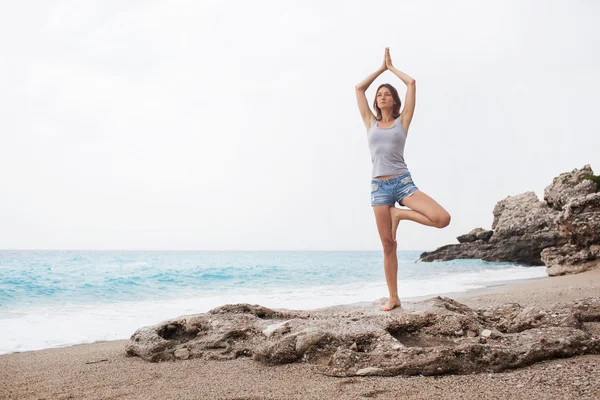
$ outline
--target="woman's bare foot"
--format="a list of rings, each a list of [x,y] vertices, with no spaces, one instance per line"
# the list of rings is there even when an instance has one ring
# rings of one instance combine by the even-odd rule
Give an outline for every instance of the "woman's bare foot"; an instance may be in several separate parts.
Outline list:
[[[392,226],[391,230],[392,234],[392,238],[395,242],[396,240],[396,234],[399,223],[401,220],[401,211],[395,207],[391,207],[390,209],[390,213],[392,221]]]
[[[401,309],[401,303],[400,299],[396,297],[397,298],[389,298],[385,305],[384,306],[379,308],[379,310],[384,311],[389,311],[396,307],[400,307]]]

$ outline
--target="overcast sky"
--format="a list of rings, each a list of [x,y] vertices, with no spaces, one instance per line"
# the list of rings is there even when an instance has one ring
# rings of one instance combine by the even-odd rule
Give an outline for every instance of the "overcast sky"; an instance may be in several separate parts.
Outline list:
[[[555,175],[589,164],[600,173],[599,99],[600,93],[600,2],[592,1],[302,1],[0,1],[0,249],[304,250],[376,250],[381,248],[370,203],[370,157],[365,130],[356,105],[354,86],[382,64],[384,47],[389,46],[394,65],[417,80],[417,104],[404,155],[417,186],[444,206],[453,215],[451,225],[441,230],[403,221],[398,232],[399,250],[428,250],[456,241],[455,237],[477,227],[491,228],[493,206],[502,198],[532,190],[540,196]],[[404,97],[405,84],[387,71],[366,92],[371,104],[378,83],[393,83]]]

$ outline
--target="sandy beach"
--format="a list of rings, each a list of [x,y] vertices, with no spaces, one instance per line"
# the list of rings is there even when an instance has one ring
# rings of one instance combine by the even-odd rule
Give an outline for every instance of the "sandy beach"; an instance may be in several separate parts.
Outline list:
[[[387,399],[399,398],[408,399],[600,399],[600,355],[592,355],[541,362],[525,368],[498,373],[428,377],[419,376],[334,378],[317,373],[308,365],[299,363],[276,366],[267,366],[247,358],[228,361],[189,360],[173,362],[149,363],[137,357],[127,357],[124,349],[127,341],[114,341],[12,354],[0,356],[0,399],[241,399],[362,399],[366,398]],[[482,307],[512,302],[545,308],[583,298],[600,295],[600,270],[574,275],[514,282],[450,296],[472,307]]]

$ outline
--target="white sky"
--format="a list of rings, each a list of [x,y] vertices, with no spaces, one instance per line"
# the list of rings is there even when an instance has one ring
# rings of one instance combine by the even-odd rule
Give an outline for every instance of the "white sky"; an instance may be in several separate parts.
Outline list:
[[[399,250],[429,250],[455,241],[455,237],[476,227],[490,228],[494,204],[505,197],[532,190],[540,196],[554,176],[589,163],[600,173],[599,103],[600,79],[600,3],[593,1],[329,1],[3,1],[0,6],[0,249],[315,250],[376,250],[381,248],[370,203],[370,158],[365,131],[356,106],[354,86],[381,65],[384,47],[389,46],[394,65],[417,80],[417,105],[404,154],[416,184],[452,213],[451,226],[441,230],[403,221],[398,231]],[[371,104],[377,84],[390,82],[404,95],[405,86],[387,71],[366,92]]]

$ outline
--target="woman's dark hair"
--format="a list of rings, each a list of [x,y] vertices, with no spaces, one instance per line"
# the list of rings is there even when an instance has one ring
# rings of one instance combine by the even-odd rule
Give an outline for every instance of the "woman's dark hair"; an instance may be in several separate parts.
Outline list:
[[[377,90],[373,106],[376,111],[377,116],[377,120],[381,120],[382,116],[381,111],[377,104],[377,94],[382,87],[385,87],[389,89],[392,96],[395,102],[393,109],[393,119],[398,118],[400,115],[401,102],[397,90],[390,84],[386,83],[379,86]]]

